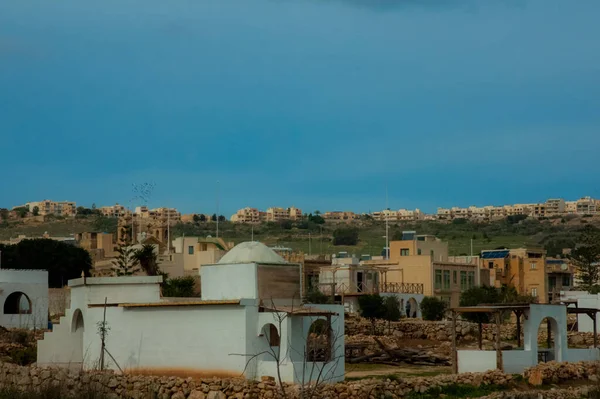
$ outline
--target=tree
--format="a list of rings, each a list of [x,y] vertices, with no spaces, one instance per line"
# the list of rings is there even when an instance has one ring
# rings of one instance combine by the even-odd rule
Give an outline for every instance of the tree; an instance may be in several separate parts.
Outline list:
[[[3,208],[1,209],[0,210],[0,217],[3,221],[7,221],[9,218],[9,213],[8,209]]]
[[[93,213],[92,209],[86,208],[82,206],[78,206],[80,207],[77,207],[77,215],[80,215],[85,216],[92,215]]]
[[[155,246],[151,244],[145,244],[139,249],[135,250],[133,254],[133,258],[137,264],[139,264],[144,272],[149,276],[157,276],[160,274],[160,270],[158,262],[158,257],[156,251]]]
[[[214,222],[218,221],[217,220],[217,216],[218,215],[214,214],[211,216],[211,220]]]
[[[310,291],[304,296],[303,300],[305,304],[332,304],[332,297],[323,293],[319,290],[315,289]]]
[[[386,311],[383,299],[380,295],[376,294],[372,294],[368,295],[363,295],[358,297],[358,304],[360,309],[360,313],[361,317],[369,319],[371,321],[373,328],[373,333],[375,336],[375,325],[376,319],[380,319],[384,317]]]
[[[384,314],[383,318],[388,321],[388,329],[391,333],[391,321],[399,321],[401,317],[400,303],[399,299],[395,296],[386,296],[384,299]]]
[[[82,271],[88,277],[91,267],[91,259],[89,253],[84,249],[59,241],[48,239],[27,239],[13,245],[4,245],[0,244],[0,250],[2,254],[2,268],[11,269],[23,269],[48,270],[48,282],[50,288],[62,288],[71,279],[81,278]]]
[[[195,295],[194,286],[195,288],[195,281],[194,277],[190,276],[185,277],[171,278],[165,278],[162,287],[162,293],[163,297],[194,297]]]
[[[27,207],[18,207],[13,210],[18,214],[18,215],[20,218],[24,218],[28,215],[29,211]]]
[[[347,245],[352,246],[357,245],[359,237],[358,234],[358,230],[355,228],[339,228],[333,231],[333,245]]]
[[[199,223],[201,221],[200,216],[201,215],[195,214],[193,216],[193,222],[195,223]]]
[[[206,216],[204,214],[200,214],[199,217],[200,218],[200,222],[206,222],[207,220]]]
[[[590,287],[598,283],[600,275],[600,230],[590,225],[584,227],[578,243],[569,256],[569,258],[573,264],[579,270],[579,277],[584,287]]]
[[[226,217],[224,215],[220,215],[219,217],[219,221],[221,222],[225,222],[226,221]]]
[[[461,306],[476,306],[482,304],[497,304],[501,302],[499,290],[494,287],[484,286],[473,287],[461,293],[459,302]],[[472,322],[479,323],[486,323],[490,322],[489,315],[486,313],[466,313],[462,315],[462,317]]]
[[[113,260],[113,267],[112,269],[116,276],[131,276],[140,270],[138,261],[135,256],[136,250],[130,246],[120,245],[117,249],[118,254],[117,258]]]
[[[315,215],[309,214],[308,217],[308,221],[317,224],[323,224],[325,223],[325,219],[321,216],[317,214]]]
[[[34,206],[32,213],[33,213],[33,216],[38,216],[39,214],[39,208],[38,206]]]
[[[447,306],[445,302],[435,297],[424,297],[420,305],[421,309],[421,313],[424,320],[437,321],[442,320],[446,311]]]

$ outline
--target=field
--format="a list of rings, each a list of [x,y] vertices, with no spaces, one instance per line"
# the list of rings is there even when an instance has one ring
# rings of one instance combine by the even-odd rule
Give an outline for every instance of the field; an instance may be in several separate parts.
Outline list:
[[[487,223],[474,223],[460,220],[449,223],[430,221],[401,224],[390,223],[389,230],[390,241],[397,238],[403,230],[413,230],[420,234],[433,234],[448,242],[450,255],[463,255],[476,254],[485,249],[493,249],[501,247],[514,248],[525,246],[539,246],[547,248],[550,255],[556,255],[563,248],[573,247],[583,226],[587,224],[600,225],[599,218],[566,217],[547,220],[535,220],[529,219],[516,222],[505,220]],[[219,223],[220,236],[226,240],[237,243],[254,239],[270,246],[287,247],[310,254],[329,254],[344,251],[358,255],[364,254],[381,255],[385,244],[385,226],[384,222],[360,221],[351,225],[327,223],[323,225],[311,223],[265,223],[255,226],[236,224],[225,222]],[[92,216],[72,219],[50,220],[43,222],[12,221],[0,224],[0,241],[23,234],[29,236],[40,236],[46,232],[52,236],[64,236],[87,231],[116,233],[116,220]],[[195,224],[180,224],[172,228],[172,236],[216,236],[216,222],[203,222]],[[350,227],[358,229],[359,240],[356,246],[333,246],[333,237],[335,229]]]

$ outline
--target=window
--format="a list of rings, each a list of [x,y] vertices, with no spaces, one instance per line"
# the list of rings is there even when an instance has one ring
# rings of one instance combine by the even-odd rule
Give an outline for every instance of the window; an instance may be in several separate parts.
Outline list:
[[[188,254],[193,255],[194,253],[194,247],[192,246],[188,246]]]
[[[469,272],[468,273],[467,277],[467,281],[468,289],[469,289],[475,286],[475,272],[471,272],[473,271]]]
[[[422,250],[419,248],[417,251],[418,256],[419,255],[422,255]]]
[[[443,273],[443,289],[448,290],[450,289],[450,271],[448,270],[444,270]]]
[[[530,263],[530,268],[531,270],[535,270],[536,268],[536,263]]]
[[[461,291],[464,291],[468,289],[467,284],[467,275],[466,271],[460,271],[460,277],[461,283],[460,281],[461,287]]]
[[[537,288],[532,288],[531,291],[531,296],[536,297],[537,297]]]
[[[402,248],[400,251],[400,255],[403,256],[409,256],[409,249],[407,248]]]
[[[453,284],[455,284],[456,286],[457,282],[457,271],[453,271]]]
[[[435,289],[441,289],[442,287],[442,271],[440,270],[435,270]]]
[[[563,287],[572,285],[571,284],[571,276],[569,275],[564,275],[562,278],[562,285]]]
[[[432,260],[436,259],[434,257],[434,251],[432,250],[430,250],[430,255]]]
[[[488,264],[488,268],[491,269],[493,269],[495,267],[494,262],[489,262]]]
[[[280,338],[276,326],[272,324],[269,324],[269,345],[272,347],[279,347],[280,345]]]

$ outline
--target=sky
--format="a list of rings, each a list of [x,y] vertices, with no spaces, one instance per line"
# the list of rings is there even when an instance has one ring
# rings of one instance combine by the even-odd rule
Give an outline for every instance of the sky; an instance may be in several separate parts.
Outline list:
[[[105,0],[96,2],[75,0],[0,1],[0,169],[4,172],[0,190],[0,208],[44,199],[71,200],[85,206],[114,204],[135,205],[132,185],[149,182],[155,185],[147,205],[176,207],[184,213],[197,212],[231,214],[241,207],[297,206],[306,211],[347,210],[366,212],[386,208],[386,186],[389,208],[418,208],[431,213],[438,207],[539,202],[554,196],[573,200],[585,195],[600,197],[598,154],[600,147],[600,2],[596,0],[507,0],[503,1],[453,0]]]

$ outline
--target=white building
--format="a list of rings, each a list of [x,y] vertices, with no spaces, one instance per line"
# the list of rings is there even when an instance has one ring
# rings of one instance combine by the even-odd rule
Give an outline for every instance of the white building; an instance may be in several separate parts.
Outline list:
[[[343,307],[335,305],[301,306],[296,295],[300,290],[300,265],[288,263],[263,244],[253,242],[237,245],[218,264],[202,266],[201,271],[202,298],[160,298],[160,277],[132,277],[84,278],[68,281],[71,288],[71,307],[58,325],[38,343],[38,365],[78,366],[87,369],[97,368],[101,353],[98,325],[106,308],[106,321],[110,330],[106,339],[106,348],[115,359],[105,356],[105,366],[111,369],[133,370],[140,369],[160,374],[161,370],[179,370],[183,373],[204,374],[208,376],[244,376],[251,379],[258,379],[263,376],[276,376],[278,364],[283,381],[301,383],[313,382],[320,374],[328,383],[344,380],[344,330]]]
[[[0,271],[0,299],[3,304],[3,311],[0,317],[0,326],[7,328],[47,328],[48,322],[48,272],[41,270],[18,270],[4,269]]]

